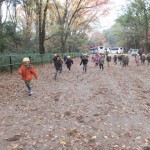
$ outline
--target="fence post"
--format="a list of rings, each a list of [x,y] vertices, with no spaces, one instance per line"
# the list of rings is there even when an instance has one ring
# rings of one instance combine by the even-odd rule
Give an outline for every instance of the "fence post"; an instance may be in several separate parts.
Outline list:
[[[10,69],[11,75],[12,73],[12,68],[13,70],[12,65],[12,59],[10,55],[9,58]]]
[[[41,54],[41,61],[43,67],[43,54]]]

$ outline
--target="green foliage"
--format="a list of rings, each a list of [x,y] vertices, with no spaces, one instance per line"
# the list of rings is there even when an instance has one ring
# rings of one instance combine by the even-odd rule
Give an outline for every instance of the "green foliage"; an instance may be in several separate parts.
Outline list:
[[[52,62],[52,58],[54,57],[54,53],[50,53],[42,54],[43,55],[39,54],[30,53],[26,54],[28,53],[16,54],[6,55],[2,53],[1,52],[0,58],[1,62],[0,60],[0,72],[6,71],[10,71],[10,58],[11,60],[12,68],[13,70],[18,69],[19,65],[20,67],[22,63],[22,59],[25,57],[29,57],[31,61],[32,64],[36,65],[48,63]],[[67,53],[67,55],[69,55],[73,57],[73,58],[81,56],[80,55],[80,53]],[[56,53],[59,54],[63,59],[64,54],[62,53]]]
[[[124,7],[123,13],[116,21],[115,25],[110,29],[104,32],[105,35],[110,44],[110,45],[123,46],[128,50],[128,49],[133,48],[141,48],[141,47],[143,44],[148,42],[146,33],[148,32],[149,28],[150,16],[150,12],[148,6],[148,1],[150,0],[132,0],[126,7],[125,9]]]
[[[88,39],[87,35],[83,33],[84,34],[75,34],[69,37],[67,41],[67,48],[69,52],[74,51],[78,51],[76,52],[88,50],[88,45],[87,47],[88,43]]]
[[[9,50],[9,51],[13,49],[14,49],[15,45],[19,44],[21,40],[19,35],[18,34],[15,30],[14,24],[12,22],[8,21],[9,22],[6,22],[0,25],[0,34],[1,32],[0,39],[0,52],[3,52],[5,50]]]
[[[0,34],[0,51],[16,50],[21,51],[27,51],[33,49],[36,51],[40,51],[40,53],[50,52],[58,52],[79,51],[88,49],[88,39],[85,34],[92,29],[91,23],[95,22],[99,18],[96,16],[107,11],[103,6],[107,7],[108,1],[104,1],[102,4],[100,0],[96,1],[98,2],[86,0],[76,1],[77,0],[67,1],[51,0],[53,1],[45,0],[5,0],[5,4],[9,6],[6,9],[6,19],[3,23],[0,32],[3,34]]]
[[[127,34],[125,35],[133,41],[131,42],[135,42],[137,47],[143,43],[147,43],[148,42],[148,38],[147,33],[149,29],[150,15],[149,7],[148,4],[148,0],[133,0],[127,7],[125,13],[117,19],[117,21],[122,27],[124,31],[124,34]]]

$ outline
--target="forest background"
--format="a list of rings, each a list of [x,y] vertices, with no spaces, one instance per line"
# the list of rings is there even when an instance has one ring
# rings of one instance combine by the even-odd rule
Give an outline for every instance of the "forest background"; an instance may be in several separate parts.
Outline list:
[[[54,53],[59,52],[63,53],[70,52],[77,52],[88,51],[90,47],[99,45],[103,45],[107,47],[116,47],[120,46],[125,48],[126,52],[131,48],[139,48],[144,47],[146,52],[150,52],[150,4],[149,0],[129,0],[124,7],[116,8],[121,10],[114,22],[109,28],[104,28],[101,26],[103,18],[105,18],[110,15],[114,8],[113,1],[109,0],[0,0],[0,52],[31,52],[43,54],[47,52]]]

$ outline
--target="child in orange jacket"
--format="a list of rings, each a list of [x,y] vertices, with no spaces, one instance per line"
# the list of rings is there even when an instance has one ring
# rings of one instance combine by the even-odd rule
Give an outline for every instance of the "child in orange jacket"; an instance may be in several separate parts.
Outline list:
[[[26,85],[28,89],[28,95],[31,96],[32,94],[32,90],[30,84],[30,83],[32,79],[32,75],[34,75],[35,79],[37,79],[37,73],[36,73],[34,68],[33,65],[30,64],[30,59],[26,57],[25,57],[22,62],[23,62],[23,64],[19,69],[18,73],[22,76],[22,80],[24,80]]]

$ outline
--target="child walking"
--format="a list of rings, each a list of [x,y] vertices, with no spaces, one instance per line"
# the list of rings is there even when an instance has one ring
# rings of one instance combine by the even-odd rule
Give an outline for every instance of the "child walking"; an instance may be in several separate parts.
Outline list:
[[[103,70],[104,68],[104,56],[101,55],[99,59],[99,68]]]
[[[87,68],[88,60],[88,55],[86,54],[84,54],[81,61],[80,65],[84,64],[83,65],[83,71],[87,72]]]
[[[117,55],[114,55],[113,60],[114,58],[114,64],[117,65]]]
[[[96,68],[98,66],[99,62],[99,54],[97,53],[94,58],[95,66]]]
[[[56,78],[59,72],[60,74],[62,71],[62,66],[63,62],[59,55],[58,55],[54,64],[55,64],[55,67],[56,71],[54,77],[55,81],[56,79]]]
[[[111,56],[107,55],[106,58],[107,63],[108,67],[110,66],[111,58]]]
[[[23,62],[23,65],[20,67],[18,72],[20,76],[21,75],[22,76],[22,80],[24,80],[26,87],[27,85],[28,91],[28,95],[31,96],[32,94],[32,90],[30,84],[30,83],[32,79],[33,74],[36,80],[37,78],[37,74],[32,64],[30,64],[30,59],[27,57],[25,57],[22,62]]]
[[[71,67],[73,63],[73,59],[72,61],[71,56],[67,56],[66,64],[68,69],[69,69],[69,73],[71,71]]]
[[[139,66],[140,61],[140,57],[138,53],[135,57],[135,61],[137,66]]]

